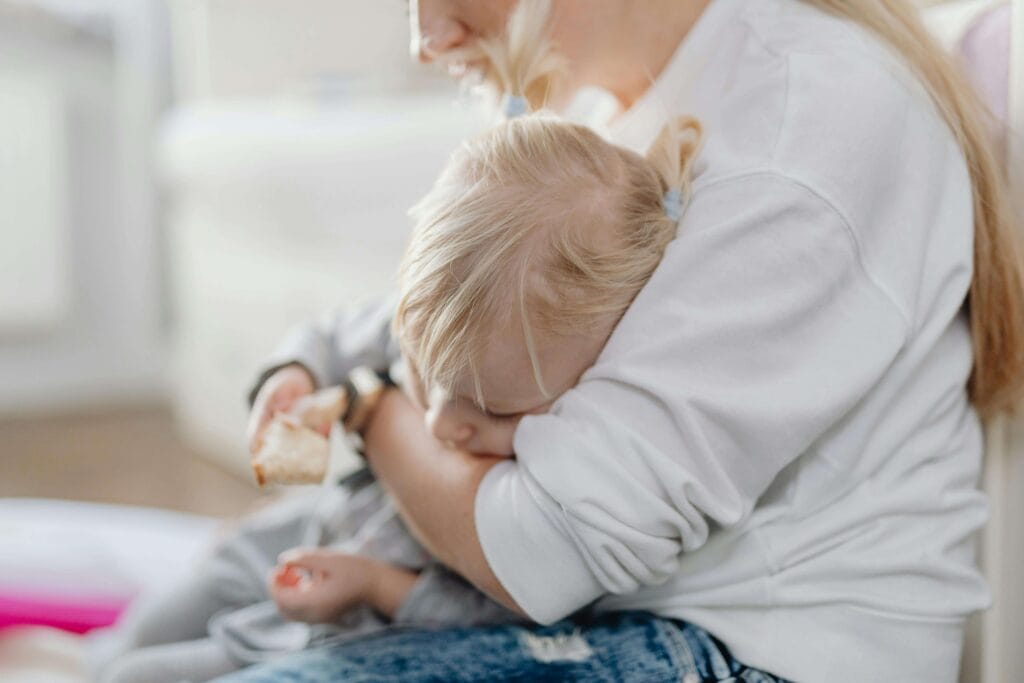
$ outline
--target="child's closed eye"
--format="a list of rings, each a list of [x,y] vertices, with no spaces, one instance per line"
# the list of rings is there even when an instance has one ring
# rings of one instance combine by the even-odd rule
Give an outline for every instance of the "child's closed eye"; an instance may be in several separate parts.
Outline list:
[[[504,414],[496,413],[486,410],[483,411],[485,417],[494,422],[505,423],[516,420],[522,416],[522,413],[510,413]]]

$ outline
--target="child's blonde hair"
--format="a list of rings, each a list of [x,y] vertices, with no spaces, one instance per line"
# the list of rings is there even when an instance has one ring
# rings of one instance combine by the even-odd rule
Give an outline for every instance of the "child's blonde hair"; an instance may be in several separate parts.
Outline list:
[[[974,271],[968,299],[973,346],[974,364],[969,386],[971,399],[983,417],[1013,406],[1024,394],[1024,259],[1019,232],[1019,216],[1015,216],[1006,187],[1006,169],[1001,166],[988,131],[988,113],[963,74],[922,25],[917,6],[907,0],[801,0],[828,12],[855,22],[879,38],[901,56],[921,80],[964,153],[972,181],[974,213]],[[549,0],[519,0],[514,16],[518,39],[526,54],[536,54],[537,44],[546,37],[541,29],[548,18]],[[456,61],[487,57],[486,78],[500,90],[508,91],[514,80],[503,74],[505,53],[486,43],[453,56]],[[534,106],[550,92],[558,71],[549,67],[542,87],[521,90]],[[545,62],[548,67],[556,65],[553,57]]]
[[[395,330],[405,353],[426,388],[439,388],[450,395],[466,372],[473,379],[475,400],[483,406],[479,369],[483,351],[495,333],[508,333],[510,324],[520,326],[537,385],[545,396],[551,397],[539,368],[537,337],[556,338],[587,332],[598,321],[617,321],[651,275],[676,231],[677,219],[664,205],[666,194],[684,199],[688,195],[690,168],[698,150],[701,132],[696,120],[684,117],[672,122],[654,144],[647,158],[610,144],[589,129],[539,114],[510,120],[468,142],[455,153],[430,193],[411,212],[416,224],[402,267]],[[545,39],[541,0],[524,0],[512,16],[505,39],[483,45],[502,92],[525,97],[539,106],[560,64]]]
[[[596,320],[618,320],[650,276],[675,232],[677,222],[667,215],[662,199],[673,186],[685,191],[685,177],[697,146],[699,128],[693,119],[683,120],[661,137],[650,160],[606,142],[586,128],[544,117],[531,116],[512,120],[461,146],[430,193],[411,211],[417,223],[401,269],[400,300],[394,324],[403,349],[425,385],[451,392],[465,371],[472,374],[477,402],[483,403],[478,374],[481,355],[495,330],[506,331],[513,321],[520,324],[536,382],[545,396],[550,396],[540,372],[536,347],[538,332],[552,338],[585,332]],[[665,180],[675,172],[679,182]]]

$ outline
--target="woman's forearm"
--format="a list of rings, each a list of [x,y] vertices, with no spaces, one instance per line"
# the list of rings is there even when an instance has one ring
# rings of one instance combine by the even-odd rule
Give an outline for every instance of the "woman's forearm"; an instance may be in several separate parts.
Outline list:
[[[445,448],[426,431],[421,414],[401,392],[389,389],[380,401],[364,437],[369,465],[394,499],[402,516],[412,532],[434,556],[498,602],[519,613],[523,613],[494,575],[483,553],[476,530],[474,510],[476,493],[483,476],[501,459],[476,456]]]

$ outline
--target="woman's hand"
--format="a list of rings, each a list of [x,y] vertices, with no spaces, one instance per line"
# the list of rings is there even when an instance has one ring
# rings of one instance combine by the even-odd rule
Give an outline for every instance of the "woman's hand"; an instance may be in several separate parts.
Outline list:
[[[265,381],[256,396],[250,415],[247,433],[250,452],[254,454],[260,450],[267,425],[276,413],[288,411],[301,397],[311,394],[315,389],[315,382],[307,370],[299,364],[291,364],[280,368]],[[330,423],[320,427],[317,431],[326,436],[330,429]]]
[[[321,548],[296,548],[281,555],[278,566],[272,571],[268,579],[268,589],[281,614],[290,620],[311,623],[330,623],[336,621],[347,611],[361,604],[367,604],[390,619],[404,600],[417,578],[413,572],[365,557]]]

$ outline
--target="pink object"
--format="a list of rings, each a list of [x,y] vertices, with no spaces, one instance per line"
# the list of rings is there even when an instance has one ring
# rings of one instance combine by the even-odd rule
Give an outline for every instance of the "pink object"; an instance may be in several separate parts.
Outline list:
[[[162,587],[186,574],[200,549],[206,546],[216,520],[151,509],[53,500],[0,498],[0,631],[21,625],[47,626],[79,634],[114,623],[131,600],[140,593]]]
[[[51,596],[27,594],[23,591],[15,591],[0,589],[0,630],[14,626],[32,625],[47,626],[75,633],[84,633],[93,629],[113,624],[128,604],[128,599],[124,598],[108,597],[55,595]]]

